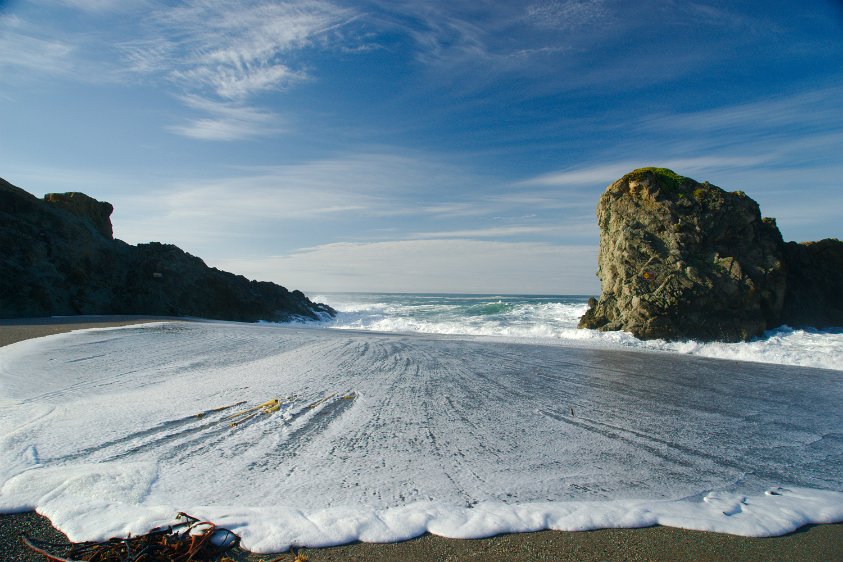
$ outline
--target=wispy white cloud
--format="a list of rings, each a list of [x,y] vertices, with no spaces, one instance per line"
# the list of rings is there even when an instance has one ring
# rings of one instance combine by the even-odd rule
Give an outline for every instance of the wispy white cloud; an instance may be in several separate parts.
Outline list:
[[[630,160],[571,168],[566,170],[548,173],[524,180],[518,183],[527,186],[553,186],[557,187],[604,186],[618,179],[632,170],[643,167],[661,167],[671,169],[681,174],[705,173],[706,171],[753,167],[770,160],[769,156],[713,156],[665,159],[654,161]]]
[[[599,283],[595,277],[597,246],[569,246],[534,243],[499,242],[456,239],[437,240],[407,240],[364,243],[332,243],[302,250],[287,255],[264,258],[220,259],[213,261],[213,265],[259,279],[271,280],[312,291],[331,291],[461,292],[560,293],[594,294],[599,291]]]
[[[665,167],[700,181],[707,180],[728,190],[744,190],[758,202],[764,215],[775,216],[786,239],[804,240],[843,235],[837,220],[843,200],[839,197],[843,165],[838,156],[843,145],[843,121],[839,100],[843,94],[843,88],[837,82],[789,94],[763,97],[742,103],[702,110],[645,115],[626,124],[621,159],[608,154],[601,162],[599,154],[580,164],[533,176],[516,183],[515,187],[532,189],[536,197],[556,196],[560,200],[571,194],[591,193],[594,198],[607,185],[633,169],[648,166]]]
[[[251,1],[234,3],[223,0],[193,0],[174,8],[168,7],[154,12],[146,37],[125,42],[121,47],[132,71],[162,76],[186,93],[182,98],[191,109],[208,111],[209,115],[195,119],[188,124],[169,127],[171,131],[196,139],[209,140],[236,140],[276,133],[282,130],[272,122],[277,120],[265,111],[248,105],[255,95],[269,91],[282,90],[309,78],[304,67],[297,67],[289,61],[302,49],[324,43],[330,34],[355,17],[353,11],[322,0],[307,0],[296,2]]]
[[[468,229],[445,231],[419,232],[410,235],[411,238],[424,239],[455,238],[494,238],[509,237],[530,234],[545,234],[558,230],[558,227],[538,226],[503,226],[499,227]]]
[[[131,242],[143,240],[159,231],[160,235],[169,231],[189,244],[226,238],[239,231],[244,232],[265,222],[294,221],[309,223],[326,215],[354,212],[367,212],[380,204],[368,192],[349,189],[336,179],[331,180],[326,174],[331,165],[328,161],[287,167],[277,167],[253,173],[219,178],[181,181],[165,185],[151,193],[138,194],[128,202],[138,213],[138,223],[129,222],[125,231]]]
[[[456,187],[478,184],[483,179],[432,157],[416,154],[407,155],[371,152],[362,152],[294,164],[245,168],[225,177],[170,182],[137,194],[123,203],[136,210],[136,219],[125,221],[120,233],[131,243],[174,235],[190,247],[213,246],[215,242],[267,224],[311,224],[322,219],[369,221],[373,229],[380,226],[377,221],[391,217],[426,217],[433,220],[465,207],[463,201],[452,202],[447,195],[457,193]],[[429,198],[438,194],[441,204],[430,205]],[[485,207],[479,203],[474,203],[474,209]],[[486,206],[486,214],[494,210]]]
[[[23,70],[29,72],[35,71],[40,74],[55,75],[68,75],[73,72],[75,47],[71,43],[45,35],[37,29],[15,16],[0,14],[0,70],[0,84],[4,81],[2,75],[10,72],[14,69]]]
[[[484,205],[480,205],[475,202],[440,202],[430,205],[431,204],[424,205],[417,208],[419,212],[429,215],[437,219],[464,218],[477,216],[488,215],[490,211],[488,206]]]
[[[590,234],[596,236],[597,232],[596,222],[590,216],[587,222],[573,221],[567,220],[563,223],[552,225],[512,225],[495,227],[440,231],[417,232],[409,235],[410,238],[419,239],[444,239],[455,238],[466,239],[489,238],[500,238],[509,239],[517,237],[543,235],[541,236],[576,235]]]
[[[185,83],[195,83],[211,85],[216,93],[222,98],[231,99],[245,99],[252,95],[265,90],[278,89],[304,79],[304,72],[296,71],[281,63],[265,64],[254,67],[238,64],[228,65],[222,64],[215,67],[206,65],[194,67],[183,71],[173,71],[172,76]]]
[[[567,50],[568,46],[542,41],[524,41],[524,36],[518,28],[523,22],[523,11],[512,3],[489,2],[473,3],[454,2],[446,4],[423,2],[387,2],[378,2],[382,8],[381,18],[374,23],[381,29],[394,29],[409,38],[415,47],[414,54],[415,60],[437,73],[437,87],[450,86],[455,82],[474,83],[486,83],[502,75],[532,67],[529,62],[547,55]]]
[[[118,70],[127,80],[139,75],[148,76],[154,76],[158,74],[166,74],[178,65],[178,42],[163,36],[156,37],[140,37],[129,39],[124,39],[115,45],[115,50],[120,54],[121,66]]]
[[[242,140],[261,136],[272,133],[278,129],[267,129],[261,122],[249,119],[211,118],[206,117],[189,120],[186,124],[168,126],[167,129],[174,133],[187,137],[201,140],[222,141]]]
[[[436,72],[437,87],[448,86],[466,90],[486,88],[497,80],[516,77],[522,81],[512,95],[528,97],[562,91],[584,91],[596,87],[614,91],[636,89],[684,76],[725,56],[712,50],[708,41],[688,42],[689,29],[697,36],[717,37],[718,45],[728,51],[742,40],[734,27],[740,19],[724,9],[714,12],[673,2],[645,1],[632,4],[599,0],[541,0],[528,3],[475,0],[438,3],[391,0],[374,0],[382,9],[378,25],[397,29],[415,42],[416,59]],[[724,27],[734,34],[723,34]],[[654,27],[661,31],[653,36]]]
[[[309,78],[308,69],[299,56],[303,49],[316,48],[343,50],[357,46],[354,39],[346,40],[340,30],[357,17],[356,11],[326,0],[301,0],[293,1],[249,0],[238,2],[223,0],[187,0],[175,6],[150,0],[127,1],[101,0],[62,0],[63,8],[82,11],[76,31],[60,27],[48,19],[36,25],[14,16],[0,15],[0,69],[25,69],[35,76],[58,75],[91,82],[161,83],[200,115],[185,124],[173,124],[169,130],[191,138],[206,140],[236,140],[277,133],[283,129],[258,117],[271,116],[255,99],[258,95],[286,89]],[[198,99],[206,100],[204,104],[194,103]]]
[[[73,8],[91,12],[111,12],[137,9],[139,7],[148,7],[151,3],[147,0],[61,0],[61,3]]]
[[[547,173],[521,181],[520,184],[526,186],[578,186],[600,184],[604,184],[620,177],[624,174],[640,166],[627,161],[607,164],[592,165],[587,167],[575,167],[565,170]]]
[[[183,96],[182,100],[189,108],[206,113],[209,117],[194,118],[184,124],[169,126],[169,130],[177,134],[197,139],[223,141],[246,139],[274,134],[282,130],[279,116],[271,112],[243,105],[236,102],[215,101],[201,98],[197,96]]]
[[[547,2],[539,2],[529,5],[526,9],[526,20],[539,27],[567,30],[574,29],[597,21],[608,16],[610,12],[606,7],[604,0],[568,0],[562,1],[554,0]]]
[[[305,76],[304,70],[294,70],[286,59],[290,53],[311,45],[353,16],[349,10],[321,0],[308,0],[301,2],[258,2],[236,3],[220,0],[192,1],[182,6],[159,11],[154,18],[156,30],[165,32],[161,41],[165,47],[174,48],[181,54],[178,66],[166,70],[173,79],[187,88],[209,88],[222,98],[241,99],[263,91],[285,87]]]
[[[682,131],[686,134],[699,134],[705,132],[732,132],[737,131],[743,134],[755,132],[766,132],[777,129],[790,134],[795,126],[801,133],[807,128],[842,129],[840,102],[843,97],[843,86],[833,85],[785,95],[780,95],[739,104],[705,110],[664,115],[657,114],[643,119],[641,125],[651,131]]]
[[[505,194],[495,196],[491,199],[502,207],[513,207],[560,211],[565,210],[580,210],[586,207],[591,211],[594,203],[593,194],[588,190],[571,190],[545,189],[542,185],[534,190],[524,190],[522,183],[518,182],[512,186],[517,189]]]

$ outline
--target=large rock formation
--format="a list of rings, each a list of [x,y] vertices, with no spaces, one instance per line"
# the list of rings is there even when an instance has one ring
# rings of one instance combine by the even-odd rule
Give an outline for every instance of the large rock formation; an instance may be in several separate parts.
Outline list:
[[[786,243],[783,249],[788,272],[787,287],[782,313],[782,323],[794,326],[813,326],[818,327],[843,326],[843,242],[836,239],[825,239],[820,241],[800,243],[790,242]]]
[[[114,207],[109,203],[99,201],[83,193],[74,192],[60,194],[54,193],[46,194],[44,198],[46,202],[70,212],[89,221],[100,234],[109,239],[113,239],[113,231],[110,219]]]
[[[334,314],[330,307],[312,302],[299,291],[290,291],[274,283],[250,281],[243,277],[209,267],[201,260],[173,246],[156,242],[134,246],[113,239],[110,218],[112,206],[81,193],[49,194],[42,200],[0,178],[0,318],[87,314],[134,314],[188,316],[241,321],[283,321],[294,317],[317,318],[323,313]]]
[[[597,209],[600,237],[598,272],[601,282],[600,300],[591,299],[589,308],[580,321],[580,328],[629,331],[641,339],[659,338],[734,341],[746,340],[780,324],[826,326],[843,324],[843,244],[838,239],[806,244],[784,243],[774,219],[762,219],[757,203],[740,191],[730,193],[706,182],[702,184],[666,169],[646,168],[631,172],[608,187],[600,199]]]

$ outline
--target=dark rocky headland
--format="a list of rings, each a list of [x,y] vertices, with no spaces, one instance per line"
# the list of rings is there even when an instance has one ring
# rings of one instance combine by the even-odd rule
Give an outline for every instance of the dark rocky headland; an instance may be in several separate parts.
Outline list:
[[[597,275],[601,280],[600,300],[592,299],[578,327],[605,330],[625,330],[642,339],[692,339],[704,341],[744,341],[776,326],[811,327],[843,326],[843,242],[833,239],[802,243],[784,242],[774,219],[762,218],[758,204],[741,191],[728,192],[707,182],[701,183],[663,168],[644,168],[633,171],[610,185],[598,201],[597,213],[601,236]]]
[[[42,200],[0,178],[0,318],[37,317],[59,315],[141,314],[145,315],[188,316],[237,321],[285,321],[296,317],[316,319],[323,313],[335,314],[331,307],[311,301],[298,290],[290,291],[275,283],[251,281],[244,277],[209,267],[200,259],[185,252],[173,245],[154,242],[133,246],[113,238],[111,220],[112,206],[81,193],[49,194]]]

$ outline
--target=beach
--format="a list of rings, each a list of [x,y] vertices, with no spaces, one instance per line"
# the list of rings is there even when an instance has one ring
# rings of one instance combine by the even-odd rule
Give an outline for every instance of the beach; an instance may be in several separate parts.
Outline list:
[[[508,534],[486,539],[470,540],[445,539],[434,535],[427,535],[407,541],[387,544],[360,543],[331,548],[305,549],[310,560],[468,560],[473,559],[496,560],[519,558],[527,560],[560,559],[628,559],[728,559],[735,560],[778,559],[833,560],[843,558],[843,524],[807,526],[783,537],[761,538],[746,538],[725,534],[683,530],[659,526],[643,529],[622,529],[581,532],[548,531]],[[140,322],[163,320],[158,318],[90,317],[81,319],[73,318],[0,321],[0,342],[5,345],[26,339],[83,328],[128,325]],[[4,560],[35,560],[16,543],[16,535],[20,530],[45,539],[55,532],[47,520],[32,513],[3,515],[0,521],[0,556]],[[245,560],[273,559],[272,555],[250,555],[245,553],[238,559]]]

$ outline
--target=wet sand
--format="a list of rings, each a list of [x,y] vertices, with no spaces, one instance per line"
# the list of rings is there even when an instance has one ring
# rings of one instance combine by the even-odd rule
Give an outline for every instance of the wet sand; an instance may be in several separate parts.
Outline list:
[[[584,532],[545,531],[533,533],[513,534],[475,540],[457,540],[428,535],[400,543],[378,544],[359,543],[331,548],[303,549],[310,561],[385,560],[389,561],[462,560],[717,560],[843,560],[843,524],[809,526],[782,537],[752,538],[663,527],[640,529],[614,529]],[[74,317],[0,320],[0,347],[26,339],[87,328],[120,326],[171,319],[159,317],[119,316]],[[26,549],[18,540],[21,532],[37,538],[66,542],[66,537],[52,527],[49,520],[32,512],[0,515],[0,561],[38,561],[44,559]],[[257,555],[239,551],[232,557],[239,561],[256,562],[260,560],[293,560],[293,555]]]

